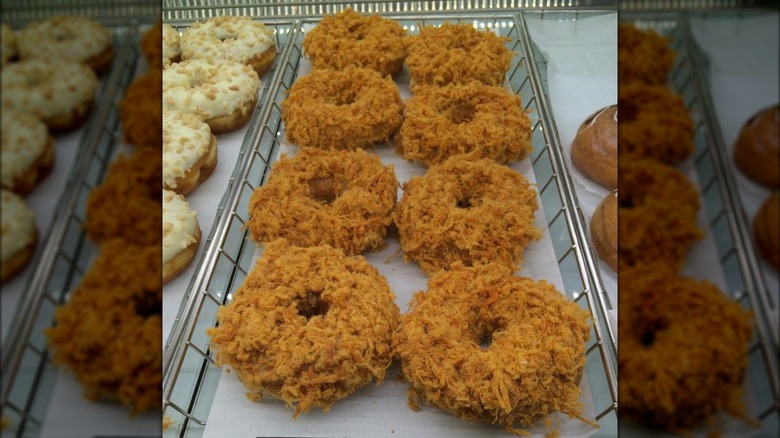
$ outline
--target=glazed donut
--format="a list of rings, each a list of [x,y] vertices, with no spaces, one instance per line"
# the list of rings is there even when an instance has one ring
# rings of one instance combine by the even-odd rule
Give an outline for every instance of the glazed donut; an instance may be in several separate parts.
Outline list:
[[[456,157],[431,167],[424,176],[411,178],[403,187],[403,196],[393,215],[405,258],[418,262],[423,271],[430,274],[457,261],[461,262],[468,266],[495,262],[513,269],[520,264],[525,247],[541,236],[540,231],[534,227],[535,213],[538,207],[536,193],[529,182],[518,172],[487,159],[474,161],[462,160]]]
[[[281,399],[289,406],[294,407],[294,417],[315,407],[328,411],[332,404],[373,381],[381,383],[392,360],[392,335],[398,325],[399,311],[386,279],[361,256],[349,257],[328,245],[308,248],[294,247],[282,239],[266,244],[262,257],[233,296],[232,302],[220,308],[217,314],[218,325],[207,330],[218,366],[229,365],[247,389],[249,399],[256,400],[268,395]]]
[[[21,30],[18,40],[19,55],[21,59],[35,58],[53,62],[58,65],[60,61],[67,60],[85,64],[99,75],[106,71],[110,65],[113,57],[113,50],[110,31],[99,23],[83,16],[59,16],[31,23]],[[60,76],[65,73],[59,72]]]
[[[422,27],[418,35],[407,38],[407,53],[406,64],[410,72],[412,90],[417,85],[445,85],[451,83],[464,84],[475,80],[488,85],[499,86],[503,84],[505,75],[509,68],[513,55],[505,45],[509,38],[496,36],[491,30],[478,31],[470,24],[454,24],[444,23],[441,27],[427,26]]]
[[[753,227],[755,237],[758,248],[761,254],[776,271],[780,272],[780,195],[775,191],[770,197],[765,200],[754,218]]]
[[[29,59],[6,66],[2,72],[2,107],[24,112],[29,112],[41,118],[53,132],[64,132],[78,127],[86,120],[98,86],[98,81],[93,71],[81,64],[72,61],[58,60]]]
[[[150,68],[146,73],[135,78],[125,91],[122,99],[119,103],[119,114],[125,139],[134,146],[147,146],[159,148],[162,144],[162,72],[159,68]]]
[[[3,67],[17,56],[17,48],[16,35],[13,29],[9,26],[3,23],[4,24],[0,24],[0,60]]]
[[[601,109],[590,115],[580,126],[571,146],[571,157],[573,165],[588,178],[596,182],[609,190],[617,189],[618,131],[618,108],[616,104]]]
[[[196,253],[200,242],[201,232],[197,218],[197,214],[180,194],[162,189],[162,229],[163,233],[162,256],[163,265],[162,270],[162,282],[166,283],[178,275],[190,264]]]
[[[257,98],[260,82],[257,73],[250,67],[240,63],[228,61],[219,61],[196,59],[171,65],[163,71],[163,109],[177,109],[183,112],[194,114],[207,123],[214,135],[235,130],[245,125],[251,117]]]
[[[327,244],[340,249],[350,256],[384,247],[388,227],[392,222],[392,212],[396,203],[396,191],[398,184],[391,166],[384,167],[378,157],[361,150],[351,151],[325,151],[314,149],[304,149],[292,158],[285,156],[276,162],[267,182],[255,190],[249,201],[249,219],[246,225],[255,241],[261,243],[272,241],[278,238],[285,238],[295,245],[306,247]]]
[[[349,66],[340,71],[332,70],[318,70],[299,79],[292,86],[287,97],[282,103],[282,116],[286,130],[286,140],[302,148],[312,147],[329,150],[366,148],[375,143],[388,142],[401,125],[403,116],[403,104],[398,89],[392,79],[388,77],[384,78],[378,73],[372,70]]]
[[[33,256],[38,240],[38,232],[34,214],[25,203],[21,197],[2,188],[2,213],[0,217],[2,221],[2,239],[0,239],[2,252],[2,264],[0,274],[1,282],[4,283],[12,278],[24,268]]]
[[[712,284],[671,274],[665,269],[651,266],[620,271],[620,302],[618,332],[620,343],[618,358],[620,413],[621,417],[639,421],[645,424],[678,432],[695,427],[714,414],[723,412],[742,419],[746,418],[742,401],[742,382],[748,363],[748,349],[752,331],[751,315],[737,303],[732,301]]]
[[[226,60],[246,64],[253,68],[259,77],[269,70],[276,56],[276,48],[274,43],[273,30],[267,27],[261,22],[248,17],[228,16],[221,16],[202,21],[193,23],[191,27],[185,30],[180,38],[182,60],[197,59],[209,59],[217,61]]]
[[[141,51],[151,67],[160,69],[163,68],[163,56],[162,52],[163,48],[162,21],[157,21],[154,26],[153,26],[143,34],[140,43],[140,47]]]
[[[692,184],[684,174],[676,169],[652,160],[625,160],[621,157],[619,168],[618,248],[620,269],[641,264],[657,263],[665,264],[675,271],[679,270],[684,264],[688,247],[703,235],[697,225],[697,212],[700,206],[699,196]]]
[[[160,312],[162,301],[159,245],[140,247],[121,240],[111,240],[105,244],[90,269],[76,288],[70,294],[65,304],[57,308],[54,313],[55,325],[45,330],[54,364],[66,366],[83,386],[86,398],[92,400],[104,399],[117,400],[135,413],[160,409],[162,377],[162,324]]]
[[[418,400],[434,405],[462,419],[497,424],[518,435],[529,433],[516,427],[532,427],[537,421],[557,412],[586,421],[582,416],[579,382],[585,366],[586,343],[589,337],[588,312],[569,301],[549,283],[524,277],[515,277],[507,267],[495,264],[468,267],[456,262],[446,271],[440,271],[429,279],[427,292],[416,292],[393,338],[394,353],[400,358],[403,377],[410,383],[409,405],[416,410]]]
[[[303,41],[304,53],[309,56],[313,69],[322,69],[326,68],[340,70],[348,66],[356,66],[374,70],[384,77],[397,74],[402,68],[406,53],[403,42],[406,31],[395,21],[377,15],[363,16],[349,8],[337,14],[325,16],[317,26],[307,33]]]
[[[22,195],[29,193],[43,178],[47,176],[53,165],[55,152],[53,139],[49,134],[45,124],[36,117],[26,113],[21,113],[11,110],[4,110],[2,116],[2,158],[0,162],[2,166],[2,187]]]
[[[166,24],[162,24],[162,66],[165,68],[174,63],[178,63],[181,59],[180,35],[178,31],[170,25]]]
[[[207,124],[192,114],[182,113],[176,110],[164,110],[163,115],[163,131],[162,135],[163,149],[163,188],[185,195],[189,194],[211,175],[217,164],[217,139],[211,132]]]
[[[762,109],[751,117],[742,127],[734,148],[734,156],[737,166],[751,179],[771,189],[776,189],[780,188],[780,105],[774,106]]]
[[[618,150],[621,157],[651,158],[669,164],[677,163],[689,157],[694,151],[694,131],[692,119],[684,105],[683,98],[664,86],[653,86],[640,83],[632,83],[625,85],[621,85],[618,92],[621,117],[619,122],[618,137]]]
[[[597,253],[610,267],[613,271],[617,272],[618,268],[618,196],[617,189],[607,195],[598,205],[591,219],[590,226],[590,235],[595,249]]]
[[[618,29],[618,80],[620,84],[624,84],[637,81],[648,84],[662,85],[666,83],[676,56],[675,52],[669,48],[669,42],[668,38],[660,36],[653,29],[640,30],[632,24],[620,23]]]
[[[527,157],[532,151],[530,120],[522,108],[520,97],[510,93],[503,87],[488,86],[477,83],[471,83],[466,85],[451,84],[440,87],[426,86],[417,87],[413,96],[406,102],[403,123],[396,139],[396,151],[408,160],[417,160],[427,166],[439,163],[454,155],[460,155],[465,159],[489,158],[501,163],[518,161]]]

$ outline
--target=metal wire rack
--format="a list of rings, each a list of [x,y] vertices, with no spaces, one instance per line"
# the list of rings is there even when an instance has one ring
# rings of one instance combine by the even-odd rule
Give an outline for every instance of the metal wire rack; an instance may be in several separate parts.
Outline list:
[[[17,23],[26,23],[31,21],[44,19],[59,15],[73,15],[86,16],[98,21],[119,26],[125,25],[133,20],[138,20],[144,22],[152,22],[160,18],[160,0],[116,0],[112,1],[90,0],[86,1],[74,0],[4,0],[2,7],[2,22],[13,26]]]
[[[724,166],[724,148],[719,146],[719,133],[713,130],[714,117],[696,56],[696,49],[687,16],[683,11],[662,13],[621,13],[620,20],[632,22],[641,29],[651,29],[670,38],[670,47],[677,52],[677,59],[670,74],[670,87],[682,96],[694,123],[695,133],[695,150],[692,158],[695,170],[700,181],[700,188],[708,220],[708,232],[714,239],[727,288],[726,294],[752,313],[754,324],[754,335],[749,348],[748,384],[755,399],[755,408],[764,431],[773,434],[777,430],[780,413],[778,382],[778,351],[771,334],[772,329],[765,297],[759,292],[761,280],[756,275],[755,256],[751,254],[749,238],[745,239],[744,226],[739,220],[734,187]]]
[[[165,415],[176,424],[165,432],[165,436],[202,436],[207,422],[222,369],[216,367],[205,331],[216,324],[216,309],[230,301],[231,294],[242,283],[250,269],[256,250],[244,227],[249,198],[254,189],[266,182],[284,136],[280,103],[297,76],[302,57],[303,26],[316,23],[318,18],[299,21],[272,24],[287,29],[288,41],[280,56],[280,68],[274,76],[268,98],[255,132],[247,138],[250,149],[244,160],[237,165],[231,185],[222,200],[200,269],[194,278],[171,333],[164,357],[163,405]],[[596,414],[594,419],[602,426],[598,434],[608,436],[616,434],[617,384],[615,374],[615,361],[599,301],[594,296],[581,240],[567,193],[565,171],[550,132],[549,111],[537,68],[543,58],[534,50],[522,15],[471,14],[459,15],[430,14],[415,16],[390,16],[415,34],[421,25],[436,25],[447,21],[469,22],[480,28],[489,28],[512,39],[509,48],[517,53],[508,75],[509,87],[521,97],[532,121],[532,141],[534,148],[531,158],[545,215],[567,296],[593,315],[591,339],[588,345],[585,375],[590,385]]]

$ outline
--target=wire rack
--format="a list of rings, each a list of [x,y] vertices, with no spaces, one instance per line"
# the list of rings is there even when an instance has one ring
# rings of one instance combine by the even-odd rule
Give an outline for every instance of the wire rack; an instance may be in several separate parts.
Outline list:
[[[165,413],[176,425],[165,432],[165,436],[201,436],[206,425],[222,370],[216,367],[205,331],[216,324],[216,309],[230,301],[231,294],[242,283],[250,269],[256,250],[254,243],[247,239],[246,223],[249,197],[255,188],[264,184],[270,172],[284,136],[280,104],[298,74],[298,67],[302,59],[303,26],[317,23],[317,18],[288,23],[274,23],[275,27],[287,29],[288,41],[280,56],[280,68],[275,75],[256,130],[249,142],[249,152],[237,166],[230,186],[221,203],[200,268],[191,284],[171,333],[164,357],[163,407]],[[565,173],[548,121],[550,114],[536,64],[544,60],[533,48],[522,14],[508,15],[461,14],[457,15],[431,14],[415,16],[391,16],[413,34],[419,30],[419,26],[440,24],[447,20],[472,23],[479,28],[488,28],[512,38],[509,48],[517,53],[507,76],[510,88],[521,97],[531,119],[533,151],[531,158],[541,200],[567,296],[593,315],[591,338],[588,345],[585,374],[590,385],[597,419],[601,426],[599,433],[607,436],[616,434],[616,364],[600,304],[592,292],[590,273],[568,194]]]
[[[3,0],[2,9],[2,22],[13,26],[18,23],[25,23],[36,20],[40,20],[59,15],[73,15],[86,16],[106,24],[124,25],[133,20],[137,20],[147,22],[159,19],[160,15],[160,0],[114,0],[110,1],[90,0],[85,1],[75,0]]]
[[[749,234],[745,234],[744,221],[740,221],[734,187],[732,177],[725,169],[724,149],[720,144],[719,132],[713,130],[714,115],[712,111],[707,89],[704,84],[694,41],[686,13],[682,12],[663,13],[621,13],[620,21],[630,21],[642,29],[654,29],[657,33],[670,37],[670,47],[677,52],[677,59],[670,74],[670,86],[682,96],[694,123],[695,133],[695,151],[692,159],[695,170],[700,181],[700,188],[707,216],[708,232],[714,239],[727,288],[726,294],[753,314],[754,335],[749,348],[748,384],[755,399],[755,408],[764,431],[773,434],[777,431],[780,405],[778,395],[778,365],[777,346],[772,338],[772,330],[766,298],[759,290],[762,286],[750,244]]]

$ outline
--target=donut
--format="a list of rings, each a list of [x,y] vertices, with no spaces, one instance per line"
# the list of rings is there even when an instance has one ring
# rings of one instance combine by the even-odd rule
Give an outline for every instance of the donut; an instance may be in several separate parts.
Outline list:
[[[33,256],[38,240],[38,230],[36,225],[34,213],[28,207],[20,196],[2,188],[2,213],[0,217],[2,221],[2,234],[1,245],[2,251],[1,282],[5,283],[19,273],[27,264]]]
[[[403,196],[393,214],[405,260],[415,260],[425,272],[430,274],[457,261],[467,266],[494,262],[514,269],[521,263],[524,250],[532,241],[540,238],[540,231],[533,226],[538,205],[536,193],[529,182],[518,172],[487,159],[473,161],[461,160],[456,157],[437,165],[431,166],[425,175],[411,178],[403,187]]]
[[[60,60],[28,59],[6,66],[2,72],[2,107],[24,112],[29,112],[41,118],[54,133],[65,132],[81,126],[88,116],[98,85],[97,78],[91,69],[74,61]]]
[[[251,117],[256,103],[260,82],[257,74],[251,67],[237,62],[196,59],[170,65],[163,72],[163,109],[177,109],[183,112],[194,114],[207,123],[215,135],[235,130],[245,125]]]
[[[366,148],[373,144],[389,141],[401,125],[403,116],[403,104],[397,87],[390,77],[383,78],[380,74],[372,70],[349,66],[340,71],[332,70],[317,70],[298,79],[291,88],[287,97],[282,103],[282,118],[285,124],[286,140],[302,148],[312,147],[329,150]]]
[[[593,245],[599,257],[603,259],[613,271],[617,272],[618,268],[618,192],[615,190],[607,195],[599,204],[591,217],[590,228],[590,234]]]
[[[619,86],[618,101],[621,115],[618,132],[618,152],[621,157],[651,158],[669,164],[675,164],[689,157],[694,152],[694,129],[692,120],[684,104],[682,97],[664,86],[655,86],[638,83],[633,83]]]
[[[588,178],[596,182],[609,190],[617,189],[618,131],[618,108],[616,104],[601,109],[588,116],[579,127],[571,146],[571,157],[573,165]]]
[[[392,335],[398,325],[399,311],[386,279],[361,256],[349,257],[328,245],[306,248],[292,246],[283,239],[266,244],[262,256],[227,306],[220,307],[217,314],[218,325],[207,330],[218,366],[230,366],[247,390],[247,396],[254,401],[269,396],[279,398],[294,409],[294,417],[315,407],[327,412],[332,404],[373,381],[381,383],[392,360]]]
[[[17,48],[16,33],[11,27],[3,23],[0,26],[0,65],[4,66],[16,57],[17,53]]]
[[[163,283],[166,283],[181,273],[189,264],[195,256],[200,242],[201,232],[197,218],[197,214],[180,194],[162,189],[162,229],[163,233],[162,256],[163,265],[162,270]]]
[[[620,300],[618,334],[620,341],[618,360],[620,417],[685,434],[685,429],[693,429],[716,413],[726,413],[745,420],[745,408],[742,404],[742,384],[747,366],[752,328],[750,313],[726,296],[711,283],[670,274],[668,270],[650,265],[620,271]]]
[[[483,85],[475,82],[466,85],[450,84],[441,87],[421,86],[416,88],[413,96],[405,103],[403,123],[396,139],[396,151],[408,160],[417,160],[427,166],[439,163],[454,155],[460,155],[465,159],[490,158],[502,164],[525,159],[532,151],[530,121],[524,110],[519,96],[512,94],[502,87]]]
[[[226,60],[246,64],[253,68],[259,77],[270,69],[276,56],[276,48],[273,35],[273,30],[267,27],[261,22],[248,17],[228,16],[220,16],[197,22],[183,32],[180,42],[181,46],[181,55],[183,60],[196,59],[211,59],[217,61]]]
[[[664,264],[676,271],[683,266],[689,246],[701,238],[702,233],[697,224],[697,213],[700,206],[699,196],[693,185],[683,173],[674,168],[652,160],[625,160],[621,157],[619,165],[618,221],[618,253],[620,269],[641,264],[659,263]]]
[[[775,191],[772,195],[763,202],[753,221],[753,229],[756,242],[760,253],[776,271],[780,272],[780,195]]]
[[[160,312],[162,301],[162,290],[160,270],[160,245],[138,246],[115,239],[105,243],[91,267],[76,288],[69,293],[68,300],[54,311],[54,326],[45,330],[53,363],[68,368],[83,387],[85,397],[90,400],[117,400],[135,413],[160,409],[162,378],[162,322]]]
[[[181,61],[180,33],[170,25],[166,24],[162,24],[162,65],[164,68],[173,63],[177,63]]]
[[[512,53],[505,45],[509,38],[497,36],[490,30],[478,31],[470,24],[455,24],[445,23],[439,27],[431,26],[422,26],[418,35],[407,38],[407,53],[406,64],[410,72],[412,92],[416,85],[434,85],[439,86],[451,83],[463,84],[476,80],[487,85],[500,86],[503,82],[513,57]]]
[[[752,116],[742,127],[734,147],[734,158],[737,165],[748,177],[770,189],[780,189],[780,183],[780,104],[762,109]]]
[[[85,228],[91,241],[99,244],[117,238],[136,245],[159,245],[162,240],[161,224],[162,214],[160,191],[160,183],[162,172],[162,161],[159,149],[142,147],[136,149],[131,156],[121,155],[113,162],[100,186],[91,191],[87,200]]]
[[[162,21],[158,20],[155,24],[145,32],[144,32],[140,41],[140,48],[142,53],[150,66],[159,69],[163,68],[163,38]]]
[[[211,132],[207,124],[192,114],[182,113],[176,110],[164,110],[163,115],[163,130],[162,134],[163,150],[163,188],[185,195],[189,194],[211,175],[217,164],[217,139]]]
[[[641,30],[629,23],[620,23],[618,29],[618,80],[621,85],[632,82],[661,85],[665,84],[676,57],[675,52],[669,48],[669,39],[658,35],[653,29]]]
[[[313,69],[330,69],[341,70],[348,66],[356,66],[374,70],[384,77],[397,74],[402,69],[406,53],[404,45],[405,30],[395,21],[376,15],[364,16],[349,8],[337,14],[325,16],[316,27],[307,33],[303,41],[304,53],[310,58]]]
[[[524,277],[513,277],[510,268],[496,264],[468,267],[456,262],[449,270],[436,273],[429,279],[427,292],[416,292],[393,338],[393,349],[401,364],[402,375],[409,383],[409,405],[416,410],[419,400],[438,407],[462,419],[499,425],[516,434],[529,435],[521,427],[532,427],[537,421],[557,412],[589,422],[582,417],[579,382],[585,366],[586,343],[589,337],[588,312],[569,301],[549,283]]]
[[[279,238],[287,239],[293,245],[305,247],[327,244],[340,249],[350,256],[383,248],[396,202],[396,191],[398,184],[391,166],[385,167],[377,156],[361,150],[351,151],[325,151],[314,149],[304,149],[292,158],[284,156],[276,162],[267,182],[254,191],[249,202],[249,219],[246,226],[254,240],[259,243],[269,242]]]
[[[53,138],[49,135],[46,125],[35,116],[10,110],[4,110],[2,116],[2,129],[0,133],[2,137],[2,158],[0,162],[2,166],[2,188],[24,195],[30,192],[41,180],[47,176],[53,165],[55,152]]]
[[[110,67],[113,56],[113,49],[110,31],[99,23],[83,16],[58,16],[44,20],[32,22],[20,31],[18,42],[18,47],[20,58],[25,59],[33,58],[54,61],[57,65],[61,61],[73,61],[85,64],[99,75],[106,71]],[[59,72],[60,76],[65,73]]]
[[[125,91],[122,99],[119,103],[119,114],[125,140],[136,146],[146,146],[160,148],[162,144],[162,85],[162,71],[158,68],[150,68],[147,72],[135,78]]]

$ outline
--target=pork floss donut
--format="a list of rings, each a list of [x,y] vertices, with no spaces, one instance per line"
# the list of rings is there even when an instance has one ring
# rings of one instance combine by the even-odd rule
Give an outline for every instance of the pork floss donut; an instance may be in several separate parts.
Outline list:
[[[620,415],[650,425],[676,431],[693,428],[714,414],[722,412],[746,420],[742,401],[742,382],[748,362],[748,350],[752,330],[751,315],[710,283],[674,275],[665,270],[651,266],[620,271],[620,303],[618,332],[621,345],[618,356]]]
[[[140,43],[140,47],[141,51],[151,67],[162,69],[163,67],[163,56],[162,52],[163,48],[163,38],[162,21],[158,20],[152,27],[143,34]]]
[[[598,255],[616,272],[618,271],[618,196],[617,189],[607,195],[599,204],[593,214],[590,224],[590,234],[593,245]]]
[[[522,255],[527,245],[540,237],[540,231],[533,226],[538,205],[534,189],[522,175],[511,169],[487,159],[473,161],[461,160],[456,157],[431,167],[425,175],[411,178],[403,187],[404,194],[393,215],[398,231],[405,259],[415,260],[426,273],[433,273],[459,260],[467,266],[494,262],[515,269],[522,260]]]
[[[392,335],[398,325],[399,311],[387,281],[362,256],[347,257],[342,252],[327,245],[305,249],[291,246],[283,239],[267,244],[262,256],[228,305],[220,308],[217,314],[218,325],[207,330],[218,366],[230,366],[247,389],[247,396],[254,401],[268,395],[278,398],[294,409],[294,417],[315,407],[327,412],[332,404],[373,381],[381,383],[392,360]]]
[[[439,86],[453,83],[464,84],[475,80],[488,85],[498,86],[503,84],[505,75],[509,68],[513,55],[504,45],[510,38],[497,36],[490,30],[478,31],[470,24],[456,24],[444,23],[441,27],[427,26],[422,27],[418,35],[410,37],[406,40],[408,54],[406,64],[410,71],[412,88],[418,85],[434,85]]]
[[[166,283],[178,275],[190,264],[196,253],[200,242],[201,232],[197,218],[197,214],[186,201],[183,196],[171,191],[162,189],[162,230],[163,234],[162,249],[162,282]]]
[[[2,112],[2,129],[0,133],[2,137],[2,158],[0,162],[2,169],[2,187],[22,195],[29,193],[51,170],[54,160],[54,139],[49,135],[46,125],[36,117],[26,113],[20,113],[9,109]]]
[[[60,16],[31,23],[21,30],[18,41],[19,54],[21,59],[35,58],[53,61],[67,60],[85,64],[99,75],[106,71],[110,65],[113,57],[113,50],[110,31],[99,23],[83,16]]]
[[[183,60],[196,59],[205,59],[233,61],[249,65],[260,76],[270,69],[276,56],[276,49],[273,36],[273,31],[262,23],[249,17],[227,16],[220,16],[197,22],[183,32],[180,42]]]
[[[756,242],[759,250],[762,255],[776,271],[780,272],[780,195],[775,191],[770,197],[765,200],[754,218],[753,229]]]
[[[764,108],[752,116],[742,127],[734,148],[734,156],[736,164],[748,177],[770,189],[780,189],[780,104],[768,108]]]
[[[4,67],[4,66],[17,56],[17,48],[16,35],[13,29],[4,23],[0,25],[0,65]]]
[[[164,110],[163,115],[163,130],[162,134],[163,150],[163,188],[185,195],[189,194],[211,175],[217,164],[218,157],[216,137],[211,132],[207,124],[192,114],[183,113],[176,110]]]
[[[618,131],[618,105],[611,105],[595,112],[586,118],[580,126],[571,146],[571,157],[573,165],[588,178],[596,182],[609,190],[617,189]]]
[[[58,60],[28,59],[6,66],[2,72],[2,106],[22,112],[29,112],[42,119],[53,132],[63,132],[77,128],[86,120],[98,86],[97,78],[91,69],[74,61]]]
[[[119,114],[125,139],[130,143],[137,146],[161,147],[162,139],[162,71],[158,68],[150,68],[147,72],[133,80],[126,90],[119,104]]]
[[[375,143],[388,142],[401,125],[403,116],[403,104],[397,86],[390,77],[383,78],[380,74],[372,70],[349,66],[342,70],[317,70],[298,79],[291,88],[287,97],[282,103],[282,118],[285,124],[286,140],[302,148],[311,147],[330,150],[366,148]]]
[[[33,256],[38,240],[38,232],[34,214],[20,196],[2,188],[2,213],[0,217],[2,221],[2,240],[0,238],[2,254],[2,264],[0,274],[0,280],[3,284],[20,272],[27,264]]]
[[[409,382],[409,405],[415,410],[419,400],[436,406],[462,419],[496,424],[513,433],[527,435],[527,431],[517,428],[529,427],[557,411],[593,424],[582,418],[579,383],[586,362],[585,351],[590,329],[587,312],[568,300],[547,282],[512,276],[510,269],[496,264],[468,267],[456,262],[449,270],[436,273],[429,279],[427,292],[417,292],[411,301],[409,312],[402,316],[399,330],[393,336],[394,352],[400,359],[403,377]]]
[[[384,247],[388,227],[392,222],[392,212],[395,206],[397,183],[392,166],[384,167],[378,157],[361,150],[351,151],[324,151],[313,149],[305,149],[291,158],[284,156],[276,162],[267,182],[255,190],[249,201],[249,219],[246,225],[255,241],[261,243],[283,238],[298,246],[315,246],[327,244],[340,249],[350,256]]]
[[[441,87],[419,86],[405,105],[403,123],[396,139],[396,151],[408,160],[417,160],[426,165],[439,163],[454,155],[459,155],[465,159],[491,158],[500,163],[519,161],[527,157],[532,152],[530,119],[522,108],[520,97],[509,92],[504,87],[488,86],[474,82],[466,85],[449,84]]]
[[[377,71],[382,76],[395,75],[401,70],[406,54],[403,42],[406,31],[395,21],[376,15],[364,16],[349,8],[337,14],[325,16],[316,27],[306,34],[303,43],[304,52],[309,56],[314,69],[328,68],[338,70],[351,66],[367,68]]]
[[[669,39],[661,36],[651,29],[641,30],[628,23],[620,23],[618,29],[618,80],[620,84],[635,82],[640,82],[648,84],[662,85],[666,83],[676,56],[675,52],[669,48]]]

